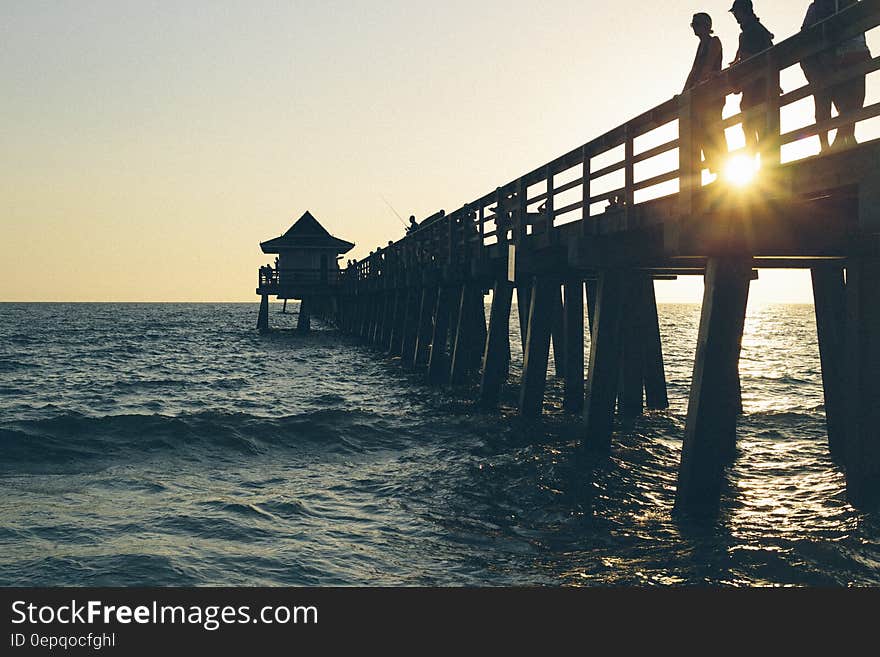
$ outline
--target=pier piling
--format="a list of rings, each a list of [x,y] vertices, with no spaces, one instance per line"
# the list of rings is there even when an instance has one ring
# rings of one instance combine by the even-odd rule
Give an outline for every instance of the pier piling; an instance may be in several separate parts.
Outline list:
[[[483,357],[480,390],[480,402],[485,405],[494,405],[498,403],[501,387],[507,376],[510,356],[509,335],[509,322],[512,302],[513,286],[506,280],[497,280],[493,288],[489,323]]]
[[[847,395],[845,462],[848,497],[857,507],[876,508],[880,502],[880,257],[853,257],[846,262],[846,315],[847,327],[845,340]]]
[[[624,288],[624,274],[618,270],[606,270],[600,274],[596,292],[596,302],[591,340],[589,366],[585,398],[584,420],[586,424],[584,442],[585,447],[598,450],[607,450],[610,446],[620,371],[621,338],[620,333]]]
[[[707,261],[700,324],[678,480],[676,511],[696,515],[713,515],[717,510],[722,486],[723,466],[729,455],[731,436],[735,436],[737,412],[735,374],[745,319],[745,308],[752,271],[752,258],[716,257]]]
[[[402,331],[401,348],[401,356],[404,364],[411,364],[416,342],[418,327],[420,296],[419,290],[415,287],[409,286],[407,292],[405,311]]]
[[[845,368],[846,295],[843,266],[838,263],[812,267],[811,272],[819,351],[822,375],[827,433],[830,453],[835,460],[843,461],[845,450]]]
[[[641,291],[642,297],[641,315],[642,335],[644,350],[644,376],[645,404],[648,409],[667,409],[669,405],[658,313],[655,293],[654,282],[650,276],[645,276],[642,281]]]
[[[269,331],[269,320],[268,295],[264,293],[261,297],[260,306],[258,315],[257,326],[258,331],[264,333]]]
[[[297,325],[297,332],[302,333],[308,333],[310,330],[311,299],[303,298],[300,303]]]
[[[558,281],[544,276],[535,276],[529,296],[530,304],[526,343],[523,359],[523,369],[519,403],[521,415],[536,417],[541,414],[545,388],[554,308],[560,291]]]
[[[434,311],[434,306],[436,302],[436,287],[432,285],[427,284],[423,286],[421,297],[418,321],[418,330],[412,358],[412,363],[413,367],[418,367],[427,362],[428,350],[431,343],[433,328],[433,322],[432,315]]]
[[[520,331],[521,349],[524,357],[526,349],[526,343],[528,330],[529,314],[531,306],[531,300],[532,282],[530,281],[518,282],[516,286],[517,310]]]
[[[564,285],[563,323],[564,345],[564,365],[563,369],[564,379],[564,397],[563,406],[566,411],[576,413],[582,411],[584,404],[584,284],[580,278],[567,279]]]
[[[437,291],[433,319],[433,331],[431,341],[427,375],[430,383],[444,383],[449,373],[447,346],[449,326],[454,294],[453,288],[441,283]]]
[[[551,332],[554,360],[554,372],[555,376],[560,378],[564,377],[565,367],[565,345],[564,310],[562,292],[562,287],[557,283],[552,294],[552,317]]]
[[[644,313],[643,292],[643,284],[644,274],[627,274],[625,278],[624,297],[623,301],[624,315],[621,324],[621,377],[618,398],[618,410],[621,417],[632,418],[642,415],[643,407],[644,369],[644,344],[642,328],[642,317]]]

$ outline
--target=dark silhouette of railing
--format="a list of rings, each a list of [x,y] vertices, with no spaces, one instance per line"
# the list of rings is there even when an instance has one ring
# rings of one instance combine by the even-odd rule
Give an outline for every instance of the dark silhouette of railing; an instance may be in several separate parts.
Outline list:
[[[341,272],[335,268],[326,270],[305,268],[280,268],[270,269],[262,268],[258,275],[258,288],[267,294],[275,294],[279,292],[283,292],[285,288],[299,287],[332,286],[339,283],[341,276]]]
[[[691,215],[695,194],[701,189],[703,165],[694,135],[696,103],[733,94],[750,82],[764,79],[767,93],[764,103],[723,120],[718,129],[741,125],[747,118],[760,117],[766,128],[760,145],[761,177],[769,180],[781,163],[781,147],[835,128],[880,115],[880,103],[812,125],[782,133],[779,110],[824,89],[880,69],[880,56],[840,72],[819,87],[809,84],[779,95],[780,71],[880,25],[880,0],[864,0],[752,57],[721,72],[718,76],[659,105],[595,139],[510,182],[448,214],[439,213],[427,218],[400,240],[351,265],[345,275],[347,281],[379,277],[397,261],[436,267],[448,266],[485,259],[487,248],[497,244],[513,244],[522,251],[536,235],[552,242],[561,224],[577,223],[583,236],[598,233],[597,206],[608,201],[617,216],[616,230],[632,229],[637,206],[660,197],[678,196],[678,216]],[[678,165],[643,177],[637,174],[638,165],[678,150]],[[664,126],[677,127],[677,136],[647,148],[638,143]],[[579,199],[557,206],[557,198],[566,193],[576,194]],[[615,184],[610,177],[622,174],[622,183]],[[595,160],[612,160],[594,169]],[[580,211],[580,217],[566,216]]]

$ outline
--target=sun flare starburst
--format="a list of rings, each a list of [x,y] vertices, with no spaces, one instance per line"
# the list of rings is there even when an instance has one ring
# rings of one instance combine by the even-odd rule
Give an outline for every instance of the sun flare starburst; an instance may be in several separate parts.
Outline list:
[[[730,158],[725,165],[724,170],[724,177],[727,182],[738,187],[744,187],[750,184],[754,179],[759,168],[759,164],[756,158],[743,154],[739,154]]]

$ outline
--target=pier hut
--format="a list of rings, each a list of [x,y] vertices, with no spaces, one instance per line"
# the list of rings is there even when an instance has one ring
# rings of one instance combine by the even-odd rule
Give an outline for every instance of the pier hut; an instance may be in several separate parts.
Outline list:
[[[310,212],[306,212],[281,236],[259,243],[263,253],[277,255],[275,266],[269,265],[260,267],[256,292],[261,298],[257,327],[261,331],[269,330],[268,313],[268,297],[273,296],[284,301],[284,311],[289,299],[301,300],[297,329],[301,331],[309,331],[313,306],[330,298],[333,290],[339,281],[338,259],[353,248],[355,244],[331,235]]]

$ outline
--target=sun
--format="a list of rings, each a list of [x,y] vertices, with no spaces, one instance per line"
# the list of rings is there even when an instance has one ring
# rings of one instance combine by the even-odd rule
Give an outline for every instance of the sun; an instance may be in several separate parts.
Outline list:
[[[749,156],[744,154],[740,154],[732,157],[728,160],[724,168],[724,177],[728,183],[738,187],[743,187],[749,185],[756,176],[759,165],[755,158]]]

